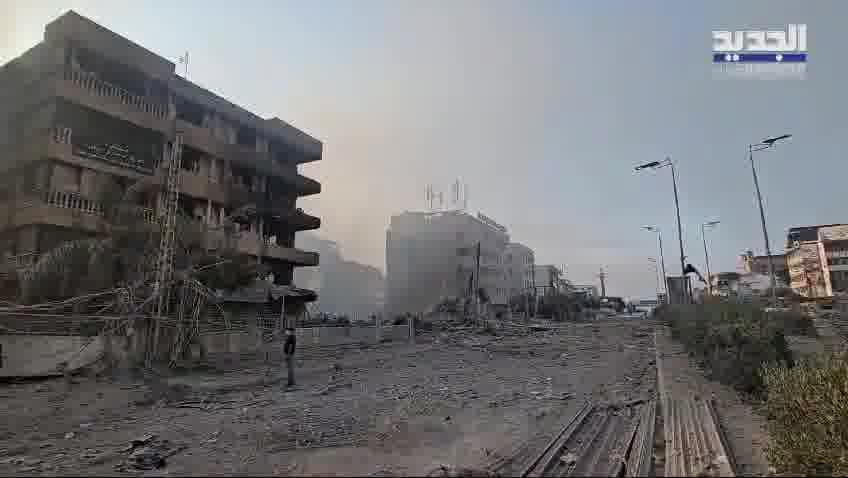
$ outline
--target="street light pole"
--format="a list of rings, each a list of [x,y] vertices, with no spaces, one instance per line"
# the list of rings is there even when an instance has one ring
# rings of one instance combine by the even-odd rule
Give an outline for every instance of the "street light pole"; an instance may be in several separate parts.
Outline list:
[[[676,173],[673,162],[669,158],[666,159],[671,168],[676,212],[678,235],[679,248],[681,272],[681,277],[685,277],[685,259],[682,240],[682,230],[680,212],[677,186],[676,181]]]
[[[643,226],[643,229],[653,232],[656,232],[658,236],[658,240],[660,257],[660,261],[663,279],[663,289],[666,295],[666,301],[669,301],[667,278],[664,261],[664,255],[661,231],[658,227],[654,226]]]
[[[771,288],[771,296],[772,306],[776,301],[776,283],[773,263],[771,259],[770,241],[769,241],[762,199],[758,181],[758,177],[756,171],[755,164],[753,160],[753,145],[749,145],[749,157],[752,169],[752,174],[759,206],[759,210],[766,254],[769,265],[769,269]]]
[[[701,224],[701,230],[704,248],[705,260],[706,267],[707,271],[707,287],[708,295],[712,296],[711,276],[709,258],[707,244],[705,234],[705,229],[708,227],[712,227],[720,223],[718,221],[712,221]]]
[[[660,271],[655,258],[648,258],[649,262],[652,264],[652,268],[655,270],[656,286],[655,290],[657,297],[661,291],[660,284]]]
[[[749,144],[748,149],[754,184],[758,202],[762,229],[767,259],[768,259],[771,288],[771,302],[773,306],[776,302],[776,280],[773,261],[764,212],[764,209],[753,156],[753,151],[761,151],[772,147],[777,141],[789,138],[792,135],[782,135],[782,136],[766,139],[757,144]]]
[[[645,168],[656,169],[668,166],[671,167],[676,214],[680,258],[681,274],[681,279],[685,280],[686,276],[685,271],[685,258],[682,240],[682,227],[680,214],[678,188],[676,182],[676,172],[674,164],[670,158],[666,157],[664,161],[655,161],[638,166],[634,169],[638,171]],[[684,287],[684,301],[688,302],[688,287]]]

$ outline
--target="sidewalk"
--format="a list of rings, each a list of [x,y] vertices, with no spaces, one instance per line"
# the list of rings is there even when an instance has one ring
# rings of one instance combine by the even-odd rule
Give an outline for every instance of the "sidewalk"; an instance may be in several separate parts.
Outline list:
[[[682,345],[671,339],[669,328],[659,326],[656,335],[659,379],[658,386],[662,387],[662,393],[676,402],[695,399],[695,403],[713,399],[717,417],[735,463],[735,471],[740,476],[761,476],[769,474],[769,466],[765,454],[765,449],[768,443],[768,436],[765,430],[766,419],[755,413],[751,406],[744,403],[736,392],[730,387],[720,383],[707,380],[703,371],[687,354]],[[669,443],[670,432],[666,429],[666,444]]]

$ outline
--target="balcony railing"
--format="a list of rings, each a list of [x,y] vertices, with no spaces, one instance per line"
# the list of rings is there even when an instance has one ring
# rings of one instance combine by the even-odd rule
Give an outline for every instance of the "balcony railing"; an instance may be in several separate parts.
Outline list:
[[[51,190],[43,192],[43,201],[47,204],[51,206],[79,211],[90,214],[103,214],[102,202],[86,198],[77,193],[72,192]]]
[[[95,143],[82,140],[74,140],[72,129],[67,127],[58,126],[53,128],[51,136],[54,143],[61,144],[69,144],[72,148],[72,154],[81,158],[98,160],[114,165],[131,169],[148,174],[152,174],[153,168],[145,164],[144,160],[139,158],[131,152],[126,145],[115,143]]]
[[[13,269],[18,269],[26,267],[30,267],[36,263],[38,259],[38,255],[34,253],[25,253],[12,256],[5,257],[4,262],[7,267]]]
[[[168,115],[168,110],[167,106],[152,103],[135,94],[131,93],[124,89],[97,78],[94,74],[73,69],[64,71],[64,79],[96,95],[101,96],[114,98],[124,104],[132,107],[140,111],[151,115],[158,119],[167,119]]]
[[[81,213],[102,216],[104,213],[103,201],[87,198],[75,192],[52,190],[33,191],[34,196],[30,200],[22,201],[22,206],[33,206],[39,203],[53,207],[81,212]],[[158,222],[158,218],[155,212],[152,208],[139,208],[140,216],[145,222],[153,224]]]

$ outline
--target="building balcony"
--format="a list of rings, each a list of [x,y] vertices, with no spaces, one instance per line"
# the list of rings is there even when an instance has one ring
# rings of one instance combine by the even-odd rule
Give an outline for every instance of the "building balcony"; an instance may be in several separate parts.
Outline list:
[[[219,182],[212,181],[207,175],[181,170],[179,173],[179,190],[181,194],[197,198],[207,199],[220,204],[229,203],[229,197],[226,186]],[[161,180],[164,181],[164,172],[161,176]]]
[[[273,243],[266,239],[261,239],[257,233],[246,231],[240,233],[236,243],[236,250],[240,253],[271,258],[283,261],[300,266],[317,266],[319,262],[319,254],[314,252],[310,252],[291,247],[286,247]]]
[[[55,95],[89,108],[132,123],[140,127],[158,131],[167,136],[171,136],[173,123],[170,119],[169,106],[162,104],[157,104],[97,78],[94,74],[78,70],[66,69],[57,78],[55,85]]]
[[[101,201],[84,197],[77,193],[64,191],[49,190],[45,191],[33,191],[25,193],[13,203],[8,215],[0,220],[3,229],[15,228],[27,225],[45,224],[83,230],[90,232],[107,232],[109,226],[104,217],[105,208]],[[150,209],[142,209],[141,214],[145,222],[152,224],[156,222],[154,211]]]
[[[311,195],[320,193],[321,187],[320,183],[297,173],[296,168],[288,168],[271,159],[270,153],[256,151],[242,145],[226,143],[215,137],[210,129],[196,125],[181,119],[177,119],[177,130],[183,133],[183,140],[185,144],[215,157],[230,161],[236,165],[256,170],[262,174],[279,178],[293,187],[299,196]]]

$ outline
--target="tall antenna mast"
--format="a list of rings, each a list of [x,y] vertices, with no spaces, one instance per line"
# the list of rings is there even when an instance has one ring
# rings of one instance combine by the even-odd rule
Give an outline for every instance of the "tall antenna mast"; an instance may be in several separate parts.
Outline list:
[[[606,297],[606,295],[605,280],[607,276],[602,267],[601,266],[600,271],[600,272],[598,276],[600,278],[601,288],[601,296],[602,298]]]
[[[157,277],[154,286],[154,290],[158,295],[156,314],[158,320],[167,315],[170,299],[171,279],[173,275],[173,261],[175,241],[176,217],[179,195],[179,176],[182,148],[182,132],[178,131],[169,151],[168,169],[165,184],[165,190],[162,196],[160,216],[162,231],[160,240]],[[158,350],[159,320],[150,325],[152,334],[148,337],[152,346],[148,346],[146,359],[148,365],[154,360]]]
[[[188,75],[189,57],[189,53],[187,50],[184,55],[179,57],[179,62],[184,65],[184,77],[187,81],[188,79]]]

